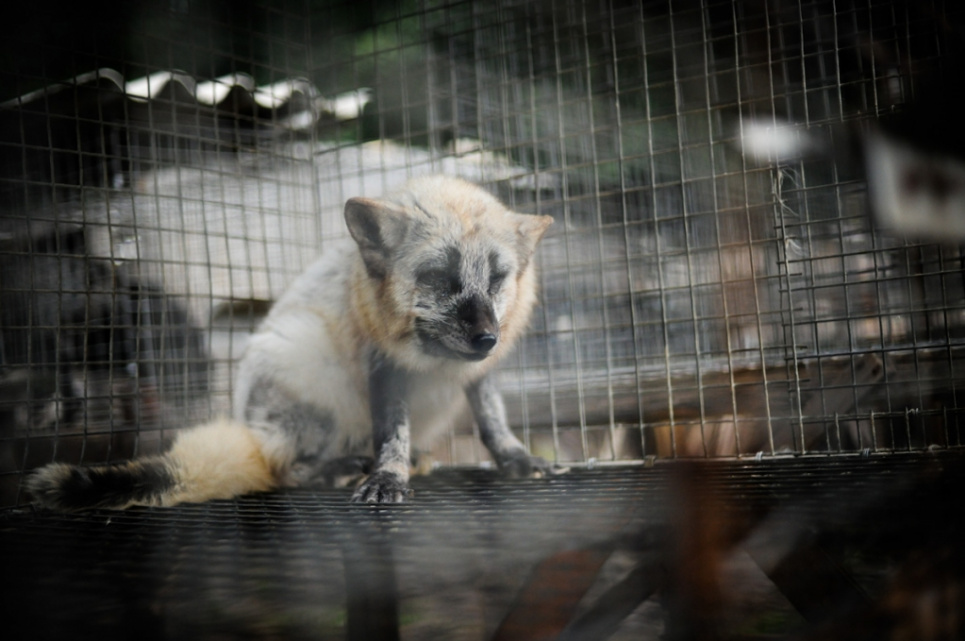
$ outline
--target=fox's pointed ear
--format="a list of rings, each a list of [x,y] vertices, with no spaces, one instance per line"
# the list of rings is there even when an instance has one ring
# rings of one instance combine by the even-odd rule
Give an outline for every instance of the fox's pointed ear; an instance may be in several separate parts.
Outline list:
[[[399,246],[404,239],[408,225],[408,216],[404,209],[383,201],[357,197],[348,200],[345,206],[344,215],[349,232],[357,244],[370,276],[381,278],[387,274],[388,261],[394,249]]]
[[[554,220],[551,216],[516,214],[517,222],[517,238],[520,264],[521,268],[525,267],[535,250],[536,246]]]

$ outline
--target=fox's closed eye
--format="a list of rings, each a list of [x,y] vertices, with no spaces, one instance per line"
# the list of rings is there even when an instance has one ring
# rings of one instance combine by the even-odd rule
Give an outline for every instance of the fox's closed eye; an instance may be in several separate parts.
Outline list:
[[[489,293],[492,294],[498,291],[502,286],[508,275],[508,271],[502,270],[497,270],[490,275],[489,286]]]
[[[417,286],[435,291],[452,294],[457,293],[461,290],[461,283],[458,275],[452,273],[448,270],[439,268],[431,268],[419,272],[416,277]]]

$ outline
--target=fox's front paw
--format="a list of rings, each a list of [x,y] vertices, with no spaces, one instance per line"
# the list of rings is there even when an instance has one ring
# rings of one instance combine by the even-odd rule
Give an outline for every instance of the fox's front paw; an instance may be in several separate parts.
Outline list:
[[[505,475],[511,478],[543,477],[553,473],[555,466],[541,457],[532,455],[524,450],[513,450],[498,461],[499,470]]]
[[[411,495],[411,491],[408,487],[407,480],[392,472],[378,471],[369,476],[356,490],[351,499],[353,503],[366,503],[375,504],[398,503],[404,502],[405,498]]]

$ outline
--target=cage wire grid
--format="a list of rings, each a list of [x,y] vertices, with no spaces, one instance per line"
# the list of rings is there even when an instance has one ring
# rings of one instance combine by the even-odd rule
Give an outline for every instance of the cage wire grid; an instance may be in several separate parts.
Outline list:
[[[889,232],[871,222],[860,147],[861,135],[884,117],[915,107],[915,93],[958,67],[951,40],[962,12],[943,3],[828,2],[506,2],[403,3],[367,8],[336,2],[257,5],[227,17],[214,4],[149,10],[116,26],[137,35],[127,49],[93,40],[110,22],[90,19],[67,40],[42,44],[21,69],[4,72],[2,337],[3,505],[24,501],[18,485],[24,472],[52,459],[95,464],[157,450],[173,430],[227,409],[234,363],[249,333],[290,280],[344,231],[339,208],[351,195],[377,195],[412,175],[442,171],[484,183],[519,211],[548,214],[558,221],[540,249],[541,303],[526,339],[500,374],[513,422],[534,451],[561,463],[638,462],[647,459],[910,450],[960,446],[960,342],[964,304],[960,248]],[[456,426],[434,456],[443,464],[474,464],[485,458],[467,426]],[[771,133],[771,149],[755,148],[762,131]]]
[[[938,237],[890,226],[876,202],[868,141],[895,140],[928,171],[907,171],[899,186],[955,203],[962,146],[956,90],[965,7],[938,0],[718,0],[275,2],[251,0],[228,8],[216,2],[162,3],[103,12],[57,8],[62,20],[39,24],[32,8],[4,8],[20,29],[0,44],[0,564],[18,580],[0,582],[0,626],[39,637],[122,630],[150,638],[207,638],[231,633],[259,638],[566,638],[776,638],[867,638],[947,619],[913,619],[921,594],[961,612],[962,519],[954,508],[965,478],[960,456],[965,288],[961,247],[950,218]],[[471,424],[456,424],[427,458],[447,468],[413,480],[415,500],[396,509],[353,510],[343,489],[287,491],[181,508],[60,516],[30,511],[20,482],[30,470],[53,460],[91,465],[159,452],[178,429],[228,411],[235,365],[247,338],[290,282],[334,240],[346,236],[341,208],[350,196],[377,196],[414,175],[443,172],[481,183],[519,212],[552,215],[556,222],[538,250],[540,301],[528,333],[497,374],[513,426],[534,453],[572,467],[567,475],[510,482],[482,468],[487,456]]]
[[[348,490],[292,490],[161,510],[144,508],[79,515],[6,512],[0,519],[0,559],[17,582],[0,585],[0,606],[5,632],[16,638],[110,635],[155,639],[185,638],[512,639],[694,638],[710,632],[725,638],[878,639],[888,632],[950,621],[928,609],[929,602],[955,607],[960,600],[962,516],[939,508],[960,495],[965,477],[962,459],[943,452],[931,457],[830,457],[739,462],[732,459],[692,468],[690,462],[650,467],[580,469],[545,482],[529,480],[508,484],[483,470],[462,468],[414,479],[418,502],[363,510],[348,503]],[[716,604],[713,592],[689,575],[691,555],[702,571],[718,573],[726,592]]]

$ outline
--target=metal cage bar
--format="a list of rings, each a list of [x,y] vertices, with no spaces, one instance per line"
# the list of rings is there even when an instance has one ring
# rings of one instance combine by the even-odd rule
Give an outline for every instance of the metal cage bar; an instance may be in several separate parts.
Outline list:
[[[21,69],[3,69],[0,92],[0,506],[16,505],[23,473],[52,459],[93,464],[157,450],[175,429],[229,409],[233,367],[248,334],[288,283],[333,239],[345,235],[340,207],[352,195],[375,195],[415,174],[443,171],[483,183],[518,210],[553,215],[558,222],[540,250],[542,303],[527,337],[499,374],[513,424],[535,452],[566,464],[640,463],[651,459],[836,454],[961,447],[965,286],[960,239],[916,236],[875,221],[862,145],[877,131],[913,131],[900,118],[930,105],[934,85],[962,70],[954,41],[964,13],[954,3],[814,0],[590,2],[579,0],[472,2],[421,0],[391,3],[252,3],[246,16],[223,14],[215,4],[172,5],[142,22],[81,22],[71,39],[38,41],[25,34],[3,46],[31,53]],[[478,464],[484,456],[467,425],[456,425],[433,456],[443,464]],[[960,149],[929,157],[937,143],[908,135],[901,141],[936,165],[959,163]],[[87,39],[111,27],[136,45]]]

